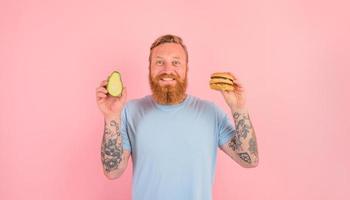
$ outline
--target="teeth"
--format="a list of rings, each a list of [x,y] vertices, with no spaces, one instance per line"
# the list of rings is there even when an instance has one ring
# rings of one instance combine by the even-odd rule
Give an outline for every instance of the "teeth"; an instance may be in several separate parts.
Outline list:
[[[162,80],[168,81],[173,80],[175,79],[171,78],[162,78]]]

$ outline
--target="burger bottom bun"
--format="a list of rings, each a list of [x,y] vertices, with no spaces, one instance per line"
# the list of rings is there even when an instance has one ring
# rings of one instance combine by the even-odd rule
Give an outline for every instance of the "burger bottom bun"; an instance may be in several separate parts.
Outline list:
[[[234,91],[234,87],[232,85],[222,84],[210,84],[210,88],[215,90],[228,91]]]

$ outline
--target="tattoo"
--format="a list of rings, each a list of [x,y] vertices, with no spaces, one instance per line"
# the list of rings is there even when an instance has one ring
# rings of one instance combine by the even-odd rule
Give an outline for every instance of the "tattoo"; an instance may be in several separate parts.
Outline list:
[[[119,124],[114,120],[112,120],[109,125],[109,127],[108,128],[106,121],[105,123],[103,140],[101,148],[101,157],[104,168],[107,172],[114,171],[112,170],[118,169],[119,166],[122,160],[123,149],[122,146],[119,128]]]
[[[241,159],[250,164],[251,164],[251,159],[248,153],[244,152],[245,153],[240,153],[238,154]]]
[[[248,133],[252,128],[252,127],[250,123],[249,114],[245,114],[247,115],[242,115],[242,118],[238,120],[238,122],[236,124],[236,128],[238,128],[238,132],[244,139],[246,138]]]
[[[110,126],[117,126],[117,124],[115,120],[113,120],[110,122]]]
[[[233,115],[234,120],[237,120],[239,118],[240,114],[241,113],[235,112]]]
[[[230,147],[234,150],[232,151],[236,151],[241,145],[242,144],[240,140],[237,138],[238,136],[235,132],[234,135],[230,142],[229,143],[229,147]]]
[[[239,150],[237,151],[242,151],[242,147],[243,140],[247,138],[249,132],[252,131],[252,126],[250,123],[249,114],[243,114],[236,112],[233,115],[234,121],[235,119],[235,126],[236,128],[234,136],[231,140],[229,144],[229,145],[234,151]]]
[[[245,162],[250,164],[254,161],[258,159],[257,147],[254,130],[250,120],[249,114],[247,113],[243,113],[235,112],[234,111],[233,116],[235,123],[235,132],[231,140],[228,145],[232,150],[236,152],[239,157]]]
[[[249,143],[249,148],[248,149],[250,153],[255,154],[256,154],[257,150],[257,147],[255,138],[250,138]]]

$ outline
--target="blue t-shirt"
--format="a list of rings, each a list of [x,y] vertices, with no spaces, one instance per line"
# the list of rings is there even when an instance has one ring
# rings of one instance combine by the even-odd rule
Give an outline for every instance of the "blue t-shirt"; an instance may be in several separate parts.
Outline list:
[[[213,103],[188,94],[184,101],[179,104],[173,105],[165,105],[157,104],[153,99],[151,95],[138,99],[130,100],[124,107],[121,117],[121,131],[123,148],[131,152],[133,164],[132,195],[133,200],[212,200],[212,186],[215,175],[217,148],[230,140],[235,132],[235,130],[225,112]]]

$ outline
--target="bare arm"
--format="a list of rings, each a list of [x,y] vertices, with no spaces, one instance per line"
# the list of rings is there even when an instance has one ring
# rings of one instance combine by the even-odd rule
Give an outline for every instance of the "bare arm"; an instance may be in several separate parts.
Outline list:
[[[241,85],[238,80],[232,73],[228,72],[228,73],[232,78],[234,90],[228,91],[220,90],[223,96],[233,115],[235,127],[235,133],[231,140],[225,144],[220,147],[222,150],[241,166],[247,168],[256,167],[259,161],[256,138],[254,129],[249,116],[248,110],[246,106],[246,96],[245,91]]]
[[[103,138],[101,146],[101,159],[103,166],[104,174],[110,179],[114,179],[120,177],[122,173],[123,173],[127,166],[130,155],[130,151],[124,151],[122,145],[122,137],[120,133],[120,122],[121,112],[124,105],[126,101],[126,88],[124,87],[122,92],[122,96],[116,97],[109,95],[106,89],[107,81],[103,80],[100,84],[100,86],[96,88],[96,101],[99,108],[104,116],[104,131]]]
[[[120,117],[111,117],[109,118],[105,118],[104,123],[104,132],[103,139],[101,147],[101,158],[105,175],[110,179],[115,179],[121,176],[127,166],[130,155],[129,151],[123,149],[122,142],[122,137],[120,133]]]
[[[222,150],[241,166],[247,168],[256,167],[258,164],[259,158],[258,156],[257,143],[254,129],[250,120],[248,111],[245,109],[235,110],[231,109],[233,114],[233,116],[235,123],[235,128],[236,132],[233,138],[228,142],[220,147],[221,151]]]

